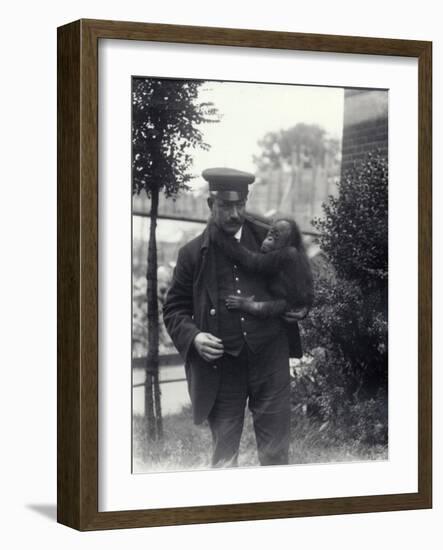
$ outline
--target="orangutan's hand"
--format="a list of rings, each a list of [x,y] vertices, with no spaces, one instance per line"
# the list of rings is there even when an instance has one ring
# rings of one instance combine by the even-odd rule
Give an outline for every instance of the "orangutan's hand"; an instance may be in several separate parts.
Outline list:
[[[229,295],[225,302],[227,309],[230,310],[243,310],[243,311],[247,308],[247,304],[253,301],[254,300],[254,296],[246,297],[241,297],[234,295]]]
[[[304,307],[295,310],[291,310],[284,313],[282,317],[286,322],[290,324],[293,323],[303,320],[307,315],[309,311],[309,307]]]

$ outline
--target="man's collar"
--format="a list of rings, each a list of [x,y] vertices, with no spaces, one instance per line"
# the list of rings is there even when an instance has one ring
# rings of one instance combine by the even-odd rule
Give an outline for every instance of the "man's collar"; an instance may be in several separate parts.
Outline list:
[[[202,235],[201,249],[204,249],[209,247],[209,234],[208,227],[206,227]],[[242,235],[243,228],[245,224],[248,224],[248,220],[245,220],[244,224],[243,224],[234,236],[239,242],[241,240],[240,239]]]

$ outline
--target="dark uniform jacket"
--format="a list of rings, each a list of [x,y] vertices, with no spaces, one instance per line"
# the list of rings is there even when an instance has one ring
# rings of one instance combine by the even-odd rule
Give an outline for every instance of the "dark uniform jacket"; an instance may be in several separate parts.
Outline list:
[[[180,249],[172,283],[167,295],[163,311],[164,324],[173,342],[184,360],[189,392],[193,408],[194,423],[199,424],[206,419],[214,403],[220,381],[220,370],[215,363],[209,363],[200,356],[192,344],[197,332],[207,332],[220,336],[219,319],[217,314],[218,302],[217,268],[214,246],[209,246],[209,236],[207,228],[204,232]],[[282,330],[287,330],[290,346],[291,356],[301,357],[301,346],[297,323],[286,324],[282,322]],[[252,236],[258,248],[265,236],[266,230],[246,219],[242,230]],[[275,326],[275,320],[262,320],[263,326]]]

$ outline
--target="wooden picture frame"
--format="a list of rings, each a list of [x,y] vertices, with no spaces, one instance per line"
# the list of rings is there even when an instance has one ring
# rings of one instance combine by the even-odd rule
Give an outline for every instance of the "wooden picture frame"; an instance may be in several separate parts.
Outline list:
[[[124,528],[339,514],[428,508],[432,507],[432,375],[431,371],[432,259],[431,181],[432,177],[432,46],[431,42],[373,38],[308,34],[92,20],[80,20],[58,28],[58,432],[57,478],[59,522],[80,530]],[[131,40],[278,49],[410,57],[418,58],[419,117],[418,124],[419,292],[418,429],[418,492],[411,493],[222,505],[107,512],[98,512],[98,184],[98,43],[100,39]]]

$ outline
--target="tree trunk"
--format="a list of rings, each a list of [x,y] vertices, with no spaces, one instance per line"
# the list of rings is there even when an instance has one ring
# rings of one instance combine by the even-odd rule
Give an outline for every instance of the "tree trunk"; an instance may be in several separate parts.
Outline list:
[[[317,190],[318,178],[318,168],[317,159],[314,158],[312,161],[312,177],[310,191],[310,198],[309,196],[310,204],[310,219],[313,219],[315,215],[315,198]]]
[[[159,381],[159,374],[158,369],[154,376],[154,382],[153,386],[154,394],[154,404],[155,412],[156,430],[157,438],[160,439],[163,437],[163,427],[161,405],[161,395]]]
[[[299,203],[299,196],[300,190],[297,185],[297,180],[300,176],[299,171],[300,163],[298,162],[299,152],[294,147],[291,153],[291,191],[290,214],[296,218],[296,210]]]
[[[152,441],[161,438],[163,434],[159,379],[159,320],[157,286],[157,254],[156,235],[159,195],[158,189],[151,190],[151,208],[148,252],[147,273],[147,302],[148,334],[148,349],[146,366],[145,389],[145,415],[148,440]]]

